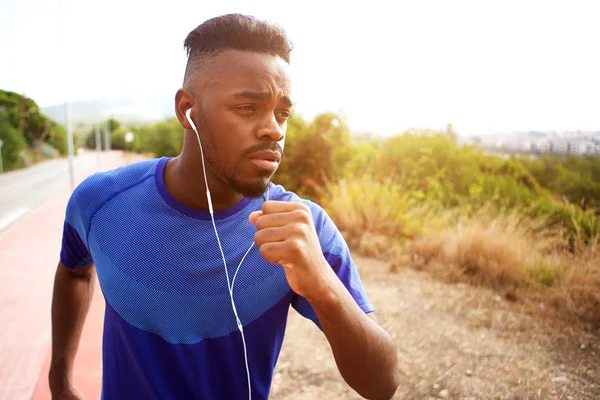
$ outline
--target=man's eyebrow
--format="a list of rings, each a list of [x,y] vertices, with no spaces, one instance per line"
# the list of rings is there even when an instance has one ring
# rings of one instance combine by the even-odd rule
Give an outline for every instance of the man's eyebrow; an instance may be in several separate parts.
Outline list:
[[[270,96],[270,91],[263,91],[243,90],[245,91],[238,92],[233,94],[234,97],[245,98],[255,100],[264,100]],[[289,107],[293,107],[293,103],[291,99],[288,95],[282,95],[281,99],[285,106]]]

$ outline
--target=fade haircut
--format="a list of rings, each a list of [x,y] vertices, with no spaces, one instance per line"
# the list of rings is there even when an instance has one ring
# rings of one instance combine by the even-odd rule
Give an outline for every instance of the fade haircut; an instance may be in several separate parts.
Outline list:
[[[225,50],[235,50],[250,51],[278,56],[290,64],[290,54],[293,47],[284,30],[280,27],[270,22],[260,20],[254,17],[240,14],[227,14],[207,20],[189,33],[185,40],[184,45],[188,58],[185,72],[184,85],[192,77],[213,57]]]

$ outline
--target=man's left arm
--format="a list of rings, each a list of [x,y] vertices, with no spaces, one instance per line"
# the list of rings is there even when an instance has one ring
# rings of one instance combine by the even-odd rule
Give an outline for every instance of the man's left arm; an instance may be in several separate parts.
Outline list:
[[[297,295],[306,299],[316,314],[319,324],[330,344],[337,365],[344,380],[363,397],[370,399],[390,399],[397,389],[399,382],[397,353],[392,338],[376,321],[363,311],[335,273],[323,254],[314,225],[310,209],[302,203],[269,201],[264,204],[261,212],[253,213],[249,218],[257,227],[255,241],[263,257],[269,262],[282,265],[291,288]]]
[[[395,346],[391,337],[374,319],[368,316],[374,313],[365,314],[357,304],[341,281],[334,275],[329,284],[329,289],[323,294],[307,298],[316,314],[320,325],[330,344],[337,365],[341,374],[347,383],[362,396],[369,399],[391,399],[399,384],[398,361]]]

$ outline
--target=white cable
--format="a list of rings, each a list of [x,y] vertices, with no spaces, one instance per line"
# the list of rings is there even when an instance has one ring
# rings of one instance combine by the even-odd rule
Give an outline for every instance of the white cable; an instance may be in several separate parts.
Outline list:
[[[253,242],[240,262],[233,277],[231,284],[230,283],[226,261],[218,234],[214,217],[213,207],[207,180],[202,146],[198,132],[190,116],[191,109],[186,110],[186,116],[196,135],[201,152],[204,179],[207,191],[207,198],[212,222],[218,245],[221,253],[224,266],[228,289],[231,301],[232,307],[236,320],[237,327],[241,334],[246,368],[248,388],[248,398],[251,400],[251,384],[248,359],[247,354],[247,349],[245,340],[245,336],[243,332],[243,326],[239,318],[233,297],[233,283],[243,261],[255,243]],[[267,200],[268,198],[268,191],[267,193]]]
[[[246,252],[242,258],[234,274],[231,284],[230,290],[233,292],[233,288],[235,280],[241,266],[241,265],[248,254],[252,248],[254,244],[254,242],[253,242]],[[266,199],[268,202],[269,198],[269,189],[267,186],[267,192]]]

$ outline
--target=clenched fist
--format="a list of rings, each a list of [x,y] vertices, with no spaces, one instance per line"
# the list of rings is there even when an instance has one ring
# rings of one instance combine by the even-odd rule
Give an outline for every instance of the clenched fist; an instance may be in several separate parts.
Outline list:
[[[310,210],[304,203],[295,202],[267,201],[263,204],[262,211],[256,211],[250,214],[249,219],[257,228],[254,241],[264,259],[273,264],[279,264],[283,266],[289,285],[295,293],[308,299],[316,299],[327,295],[330,291],[332,284],[337,277],[323,255]]]

